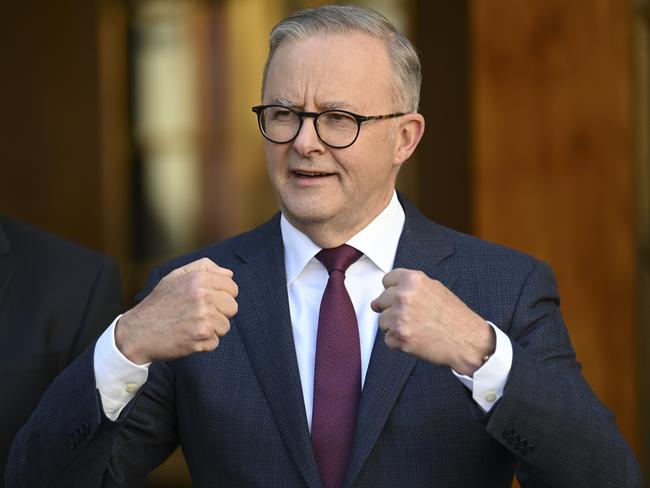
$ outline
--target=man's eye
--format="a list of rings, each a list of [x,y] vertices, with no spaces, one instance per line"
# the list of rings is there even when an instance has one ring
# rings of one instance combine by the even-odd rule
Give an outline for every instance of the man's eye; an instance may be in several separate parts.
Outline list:
[[[323,122],[329,126],[347,128],[352,126],[356,127],[356,120],[347,114],[338,112],[330,112],[325,114]]]
[[[294,113],[288,110],[278,110],[273,113],[273,119],[279,121],[285,121],[291,119]]]

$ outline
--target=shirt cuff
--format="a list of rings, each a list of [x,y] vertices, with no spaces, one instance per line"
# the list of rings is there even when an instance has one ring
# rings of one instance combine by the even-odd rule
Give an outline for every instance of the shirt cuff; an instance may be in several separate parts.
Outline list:
[[[97,341],[94,352],[94,369],[96,386],[100,393],[104,413],[110,420],[115,421],[122,410],[135,395],[148,378],[148,370],[150,363],[138,365],[130,361],[120,352],[115,343],[115,326],[122,315],[119,315]]]
[[[472,396],[474,400],[485,413],[489,412],[499,399],[503,396],[503,392],[512,364],[512,358],[513,354],[512,345],[507,335],[492,323],[488,321],[487,323],[492,327],[495,332],[496,338],[496,346],[495,351],[485,363],[478,369],[474,372],[473,377],[459,374],[452,369],[453,374],[472,392]]]

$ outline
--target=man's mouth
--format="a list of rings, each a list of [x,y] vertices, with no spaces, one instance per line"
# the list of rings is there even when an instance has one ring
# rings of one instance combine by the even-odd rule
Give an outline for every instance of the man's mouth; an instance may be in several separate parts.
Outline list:
[[[291,173],[300,178],[316,178],[323,177],[332,176],[335,174],[333,173],[314,171],[291,170]]]

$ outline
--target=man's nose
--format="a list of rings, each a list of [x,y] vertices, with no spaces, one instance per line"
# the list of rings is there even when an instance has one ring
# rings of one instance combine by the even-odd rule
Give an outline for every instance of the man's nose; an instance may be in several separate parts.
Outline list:
[[[326,150],[325,146],[319,138],[315,126],[315,119],[312,117],[306,117],[304,120],[297,136],[293,142],[294,149],[302,156],[307,156],[314,152],[323,152]]]

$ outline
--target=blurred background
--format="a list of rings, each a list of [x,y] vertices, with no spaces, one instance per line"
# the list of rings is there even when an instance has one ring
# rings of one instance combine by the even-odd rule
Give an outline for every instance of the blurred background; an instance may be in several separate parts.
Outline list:
[[[401,175],[400,188],[430,217],[445,225],[520,249],[548,261],[557,272],[565,318],[587,379],[603,402],[614,411],[620,428],[650,477],[650,421],[641,413],[650,411],[650,8],[649,0],[407,0],[358,1],[383,13],[414,41],[421,53],[424,75],[421,111],[428,122],[425,137]],[[276,212],[277,204],[267,181],[260,134],[250,107],[260,101],[260,83],[269,29],[287,13],[328,2],[290,0],[25,0],[4,3],[0,24],[0,56],[4,72],[0,80],[0,211],[115,257],[120,265],[127,306],[144,282],[149,268],[169,257],[253,227]],[[181,452],[150,476],[151,487],[190,486]]]

